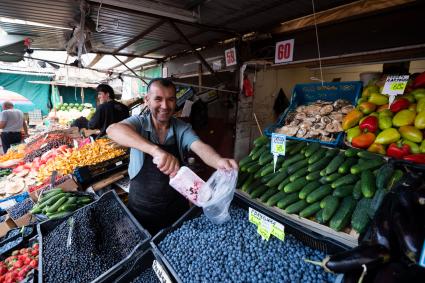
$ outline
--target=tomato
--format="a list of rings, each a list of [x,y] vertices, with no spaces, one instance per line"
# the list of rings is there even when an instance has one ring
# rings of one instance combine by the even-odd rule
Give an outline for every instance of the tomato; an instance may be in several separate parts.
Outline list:
[[[8,271],[7,267],[5,266],[1,266],[0,269],[0,275],[3,275],[7,273]]]
[[[34,249],[39,249],[39,245],[40,244],[36,243],[32,246]]]
[[[26,258],[24,262],[25,265],[29,265],[32,260],[31,258]]]
[[[24,263],[20,260],[19,260],[15,262],[13,266],[13,267],[18,268],[22,267]]]
[[[34,259],[35,260],[33,260],[30,262],[30,266],[34,268],[37,268],[38,264],[38,261]]]
[[[19,254],[21,254],[21,255],[26,253],[27,250],[25,249],[27,248],[23,248],[19,250]]]
[[[34,249],[33,251],[32,249],[31,255],[33,256],[37,256],[39,253],[38,249]]]

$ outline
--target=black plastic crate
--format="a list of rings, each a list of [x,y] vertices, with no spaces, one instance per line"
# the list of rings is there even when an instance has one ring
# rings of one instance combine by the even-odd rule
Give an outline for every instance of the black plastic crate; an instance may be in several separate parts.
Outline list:
[[[68,220],[75,212],[95,206],[100,205],[106,200],[112,199],[118,203],[121,209],[121,213],[129,220],[125,223],[129,223],[133,226],[140,236],[141,240],[140,241],[127,256],[118,262],[98,277],[99,278],[107,278],[108,272],[113,272],[118,269],[135,255],[143,251],[149,247],[149,243],[151,236],[148,231],[143,228],[119,198],[115,191],[110,191],[110,192],[103,194],[99,199],[94,202],[76,210],[74,213],[63,218],[54,220],[48,220],[41,223],[37,225],[37,229],[39,240],[39,251],[38,278],[39,282],[44,282],[43,277],[43,236],[55,229],[61,223]],[[92,282],[97,282],[96,279]]]
[[[285,226],[285,234],[290,234],[305,245],[314,249],[321,250],[327,254],[331,254],[350,249],[349,247],[336,242],[330,239],[307,229],[269,211],[263,209],[254,203],[251,203],[237,195],[236,194],[231,204],[237,206],[246,210],[250,207],[260,212]],[[169,273],[171,273],[175,281],[179,283],[183,283],[183,282],[171,264],[159,248],[159,243],[170,233],[181,227],[184,222],[198,217],[203,213],[201,208],[194,206],[170,227],[162,230],[152,238],[151,245],[157,258],[163,262]],[[248,213],[247,215],[247,222],[248,220]]]
[[[34,225],[29,225],[23,227],[13,229],[8,232],[2,239],[0,243],[0,260],[5,259],[7,254],[12,251],[18,249],[25,247],[28,243],[29,239],[31,239],[36,233],[36,229]]]

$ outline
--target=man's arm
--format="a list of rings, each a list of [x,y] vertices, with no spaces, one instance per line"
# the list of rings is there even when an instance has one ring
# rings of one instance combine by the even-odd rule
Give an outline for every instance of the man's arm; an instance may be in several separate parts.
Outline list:
[[[6,121],[0,121],[0,129],[1,129],[5,128],[6,124]]]
[[[229,170],[233,169],[238,170],[238,166],[237,162],[233,159],[224,158],[219,155],[212,147],[206,144],[200,140],[196,140],[191,144],[190,149],[196,154],[208,165],[216,169],[224,169]]]
[[[25,120],[23,120],[23,126],[22,124],[23,127],[25,136],[28,136],[28,128]]]
[[[136,132],[135,127],[127,123],[123,122],[119,122],[111,125],[106,130],[108,137],[116,142],[121,145],[137,149],[152,156],[156,162],[158,169],[162,172],[167,175],[174,176],[177,172],[179,168],[179,162],[174,156],[163,150]]]

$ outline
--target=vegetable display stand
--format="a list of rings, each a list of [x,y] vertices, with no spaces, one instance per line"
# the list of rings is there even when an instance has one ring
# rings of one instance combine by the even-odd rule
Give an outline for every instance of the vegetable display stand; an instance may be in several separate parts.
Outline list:
[[[322,225],[314,221],[298,216],[298,215],[286,213],[285,211],[276,207],[271,207],[267,206],[263,203],[255,199],[250,198],[248,194],[237,189],[236,193],[239,197],[244,199],[249,204],[258,208],[258,210],[265,214],[271,215],[278,219],[284,219],[288,222],[292,222],[294,225],[300,225],[303,229],[307,229],[316,234],[331,242],[335,245],[339,245],[347,249],[353,247],[358,246],[358,234],[354,233],[352,234],[348,234],[344,232],[338,232],[325,225]]]
[[[294,87],[290,105],[280,116],[275,124],[268,127],[264,130],[265,135],[270,137],[275,130],[283,126],[289,113],[295,110],[298,106],[310,104],[319,100],[326,101],[335,101],[339,99],[343,99],[351,102],[353,106],[356,105],[357,100],[361,92],[362,84],[360,81],[354,81],[350,82],[343,82],[323,83],[323,85],[320,83],[298,84]],[[336,139],[332,141],[323,141],[315,139],[309,139],[299,138],[291,136],[287,136],[288,139],[316,142],[333,147],[340,145],[343,141],[344,132],[337,133]]]
[[[345,250],[347,247],[331,241],[298,225],[292,223],[283,218],[276,217],[276,214],[264,213],[264,214],[280,224],[284,225],[285,235],[284,243],[276,238],[270,238],[268,244],[276,243],[280,243],[288,248],[291,246],[291,241],[298,241],[298,248],[308,249],[312,252],[321,253],[333,253]],[[161,246],[164,241],[169,237],[173,238],[173,233],[176,233],[191,221],[199,220],[203,216],[202,209],[197,207],[193,207],[170,227],[163,230],[153,237],[151,244],[157,258],[164,262],[165,266],[176,282],[195,282],[198,280],[191,274],[187,274],[191,280],[185,280],[181,275],[172,262],[172,258],[168,256]],[[232,202],[231,209],[243,210],[243,220],[249,228],[249,230],[239,227],[232,231],[242,233],[243,236],[239,235],[235,237],[237,243],[235,247],[229,247],[229,250],[239,249],[250,250],[249,246],[250,240],[251,234],[256,241],[259,241],[265,245],[263,248],[273,247],[267,245],[255,231],[255,224],[249,223],[248,216],[248,208],[250,207],[258,211],[260,210],[256,205],[246,202],[247,201],[236,194]],[[230,281],[244,282],[249,281],[255,281],[255,278],[245,278],[245,281],[242,277]],[[198,255],[189,247],[183,245],[182,248],[187,248],[190,252],[192,256],[201,257],[205,255]],[[217,262],[219,265],[223,264],[231,269],[231,273],[235,267],[227,262]],[[201,266],[197,267],[193,266],[192,271],[197,268],[215,270],[211,267]],[[227,223],[232,227],[232,221],[241,221],[232,217]],[[218,229],[226,224],[211,226]],[[220,279],[210,278],[210,282],[215,282]],[[215,255],[217,250],[213,249],[209,251]],[[205,235],[192,235],[195,237],[205,237]],[[296,253],[297,248],[293,246],[292,251]],[[216,242],[216,245],[223,245],[223,242]],[[301,276],[302,271],[298,270],[298,276]],[[222,235],[222,237],[227,239],[228,235]],[[204,241],[214,241],[209,238]],[[291,262],[287,262],[288,265],[292,267]],[[255,274],[255,276],[263,276],[260,274]],[[194,231],[185,229],[191,233]],[[256,256],[252,255],[255,258],[260,260]],[[209,223],[209,219],[204,221]],[[217,253],[223,253],[222,250]],[[288,254],[288,252],[282,251],[284,253]],[[196,226],[200,224],[192,224]],[[245,273],[244,276],[249,276]],[[298,259],[302,262],[302,259]]]
[[[111,191],[101,196],[98,200],[77,210],[72,214],[64,218],[42,222],[37,227],[40,245],[39,276],[39,282],[67,282],[78,277],[78,282],[90,282],[99,277],[105,278],[109,272],[114,272],[127,262],[132,256],[145,250],[149,247],[148,243],[151,237],[149,233],[143,228],[120,200],[115,191]]]

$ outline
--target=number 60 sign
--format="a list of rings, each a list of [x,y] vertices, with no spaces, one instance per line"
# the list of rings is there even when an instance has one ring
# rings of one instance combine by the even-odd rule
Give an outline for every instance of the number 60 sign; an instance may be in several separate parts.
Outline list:
[[[275,54],[275,62],[276,64],[280,63],[289,62],[293,61],[294,40],[295,39],[290,39],[290,40],[281,41],[276,43]]]

